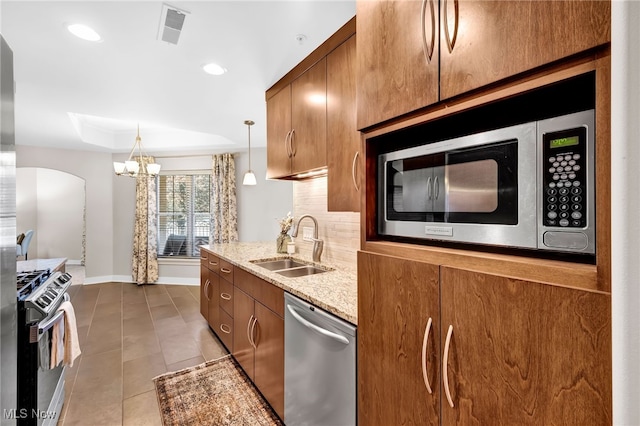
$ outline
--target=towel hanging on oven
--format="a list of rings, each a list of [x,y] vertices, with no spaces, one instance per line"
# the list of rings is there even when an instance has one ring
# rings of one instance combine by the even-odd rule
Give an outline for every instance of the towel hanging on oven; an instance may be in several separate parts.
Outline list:
[[[77,326],[75,314],[73,307],[70,301],[64,301],[57,310],[64,312],[64,348],[63,352],[64,356],[63,359],[64,363],[70,367],[72,367],[74,361],[81,353],[77,331]]]

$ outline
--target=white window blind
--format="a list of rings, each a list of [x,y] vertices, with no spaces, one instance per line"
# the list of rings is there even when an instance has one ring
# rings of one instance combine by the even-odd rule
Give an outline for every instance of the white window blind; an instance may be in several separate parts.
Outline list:
[[[199,257],[199,245],[209,244],[210,215],[211,174],[178,174],[160,175],[158,185],[158,257]]]

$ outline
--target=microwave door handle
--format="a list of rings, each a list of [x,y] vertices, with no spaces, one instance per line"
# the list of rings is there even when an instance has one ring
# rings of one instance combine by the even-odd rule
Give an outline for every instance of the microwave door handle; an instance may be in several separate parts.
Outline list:
[[[428,177],[426,185],[427,185],[427,200],[432,200],[432,182],[431,184],[432,178],[430,177],[432,176]]]
[[[434,181],[434,200],[438,200],[439,196],[439,181],[438,176],[435,176]]]

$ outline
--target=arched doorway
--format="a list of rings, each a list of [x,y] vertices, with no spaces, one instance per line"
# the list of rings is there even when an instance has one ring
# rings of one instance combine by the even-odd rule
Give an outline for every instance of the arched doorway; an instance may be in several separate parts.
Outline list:
[[[16,171],[16,228],[18,234],[32,228],[35,232],[29,250],[29,259],[44,258],[55,258],[64,257],[68,259],[68,263],[84,265],[85,261],[85,215],[86,207],[85,180],[72,174],[52,169],[31,167],[18,167]]]

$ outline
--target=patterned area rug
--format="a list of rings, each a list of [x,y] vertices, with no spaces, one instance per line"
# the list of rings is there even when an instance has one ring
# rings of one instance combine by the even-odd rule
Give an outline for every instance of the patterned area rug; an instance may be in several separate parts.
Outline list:
[[[190,368],[162,375],[154,378],[161,415],[164,426],[187,425],[283,425],[279,419],[257,391],[242,369],[230,355]]]

